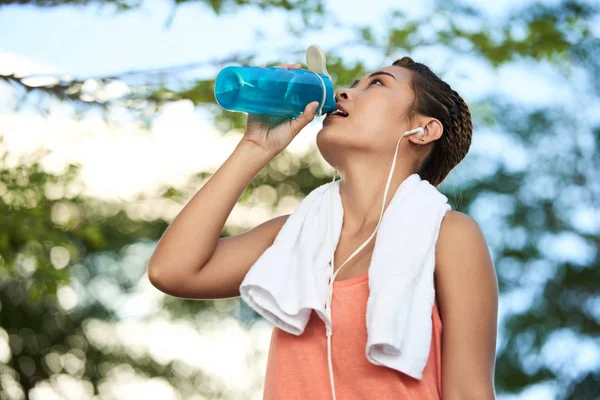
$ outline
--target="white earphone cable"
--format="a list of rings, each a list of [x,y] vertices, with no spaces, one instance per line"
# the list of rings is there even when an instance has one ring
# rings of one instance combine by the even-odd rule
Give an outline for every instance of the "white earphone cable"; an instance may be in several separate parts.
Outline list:
[[[374,231],[367,240],[352,253],[349,257],[332,275],[330,279],[328,300],[326,303],[326,309],[329,317],[330,325],[326,327],[326,332],[328,344],[328,360],[330,377],[330,381],[333,399],[336,400],[331,351],[332,324],[331,303],[333,292],[333,283],[337,275],[343,266],[367,245],[375,235],[381,223],[382,217],[384,213],[385,203],[396,163],[398,147],[403,137],[416,133],[422,136],[424,133],[423,127],[421,127],[405,132],[398,140],[392,164],[384,192],[382,207],[378,224]],[[338,171],[334,171],[334,176],[330,190],[330,212],[329,212],[331,239],[331,247],[332,253],[330,266],[332,272],[334,268],[334,243],[332,214],[333,208],[333,185]]]

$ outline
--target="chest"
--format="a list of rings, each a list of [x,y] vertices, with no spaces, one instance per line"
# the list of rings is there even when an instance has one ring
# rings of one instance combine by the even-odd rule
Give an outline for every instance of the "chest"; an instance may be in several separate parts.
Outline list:
[[[363,237],[358,238],[354,237],[350,237],[342,232],[339,242],[334,253],[335,263],[334,272],[337,271],[344,263],[343,267],[336,277],[335,281],[341,281],[355,278],[367,273],[369,269],[377,235],[377,233],[366,246],[354,256],[351,260],[344,264],[350,255],[370,237],[370,232]],[[434,283],[435,289],[437,292],[438,284],[436,274],[438,268],[435,268],[434,275]],[[434,302],[438,303],[437,295]],[[439,247],[439,240],[437,244]]]
[[[369,237],[373,230],[359,237],[351,236],[342,233],[334,254],[334,273],[343,265],[335,280],[340,281],[354,278],[367,273],[370,265],[377,234],[372,238],[367,245],[363,248],[347,262],[346,261]]]

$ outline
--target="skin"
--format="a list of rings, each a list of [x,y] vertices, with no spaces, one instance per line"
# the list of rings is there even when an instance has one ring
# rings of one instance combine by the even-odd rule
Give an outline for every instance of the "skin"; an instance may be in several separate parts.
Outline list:
[[[385,204],[386,208],[400,183],[417,171],[443,132],[443,125],[436,118],[420,115],[409,121],[406,114],[414,99],[414,93],[410,87],[411,71],[398,66],[389,66],[374,72],[383,74],[362,77],[353,87],[336,90],[336,98],[349,114],[347,118],[327,118],[317,136],[317,145],[322,155],[338,172],[342,179],[340,190],[344,211],[342,238],[348,243],[362,243],[374,230],[379,220],[385,186],[398,140],[403,133],[420,126],[425,130],[424,136],[408,135],[400,141],[396,165]],[[434,276],[437,302],[443,324],[442,345],[442,399],[447,400],[495,400],[494,377],[498,306],[498,285],[494,265],[481,229],[474,219],[461,212],[449,210],[444,218],[436,247],[436,263]]]

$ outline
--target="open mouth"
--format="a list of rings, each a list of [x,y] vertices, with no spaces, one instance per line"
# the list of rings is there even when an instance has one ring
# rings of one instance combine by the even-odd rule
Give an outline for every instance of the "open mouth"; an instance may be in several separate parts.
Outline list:
[[[343,111],[339,109],[337,109],[327,115],[333,116],[337,116],[346,117],[349,115]]]
[[[327,114],[327,118],[332,117],[347,117],[348,115],[347,111],[339,104],[338,103],[335,110]]]

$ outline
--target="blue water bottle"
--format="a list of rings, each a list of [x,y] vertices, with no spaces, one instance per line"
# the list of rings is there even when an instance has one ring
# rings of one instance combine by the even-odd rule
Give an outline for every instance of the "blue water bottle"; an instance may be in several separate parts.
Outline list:
[[[217,76],[214,87],[215,98],[220,106],[225,110],[292,118],[298,117],[309,103],[316,101],[320,103],[316,112],[317,116],[333,111],[336,105],[333,86],[329,75],[326,70],[324,54],[318,46],[312,44],[307,51],[307,64],[310,70],[298,69],[288,69],[272,67],[232,66],[224,68]]]

